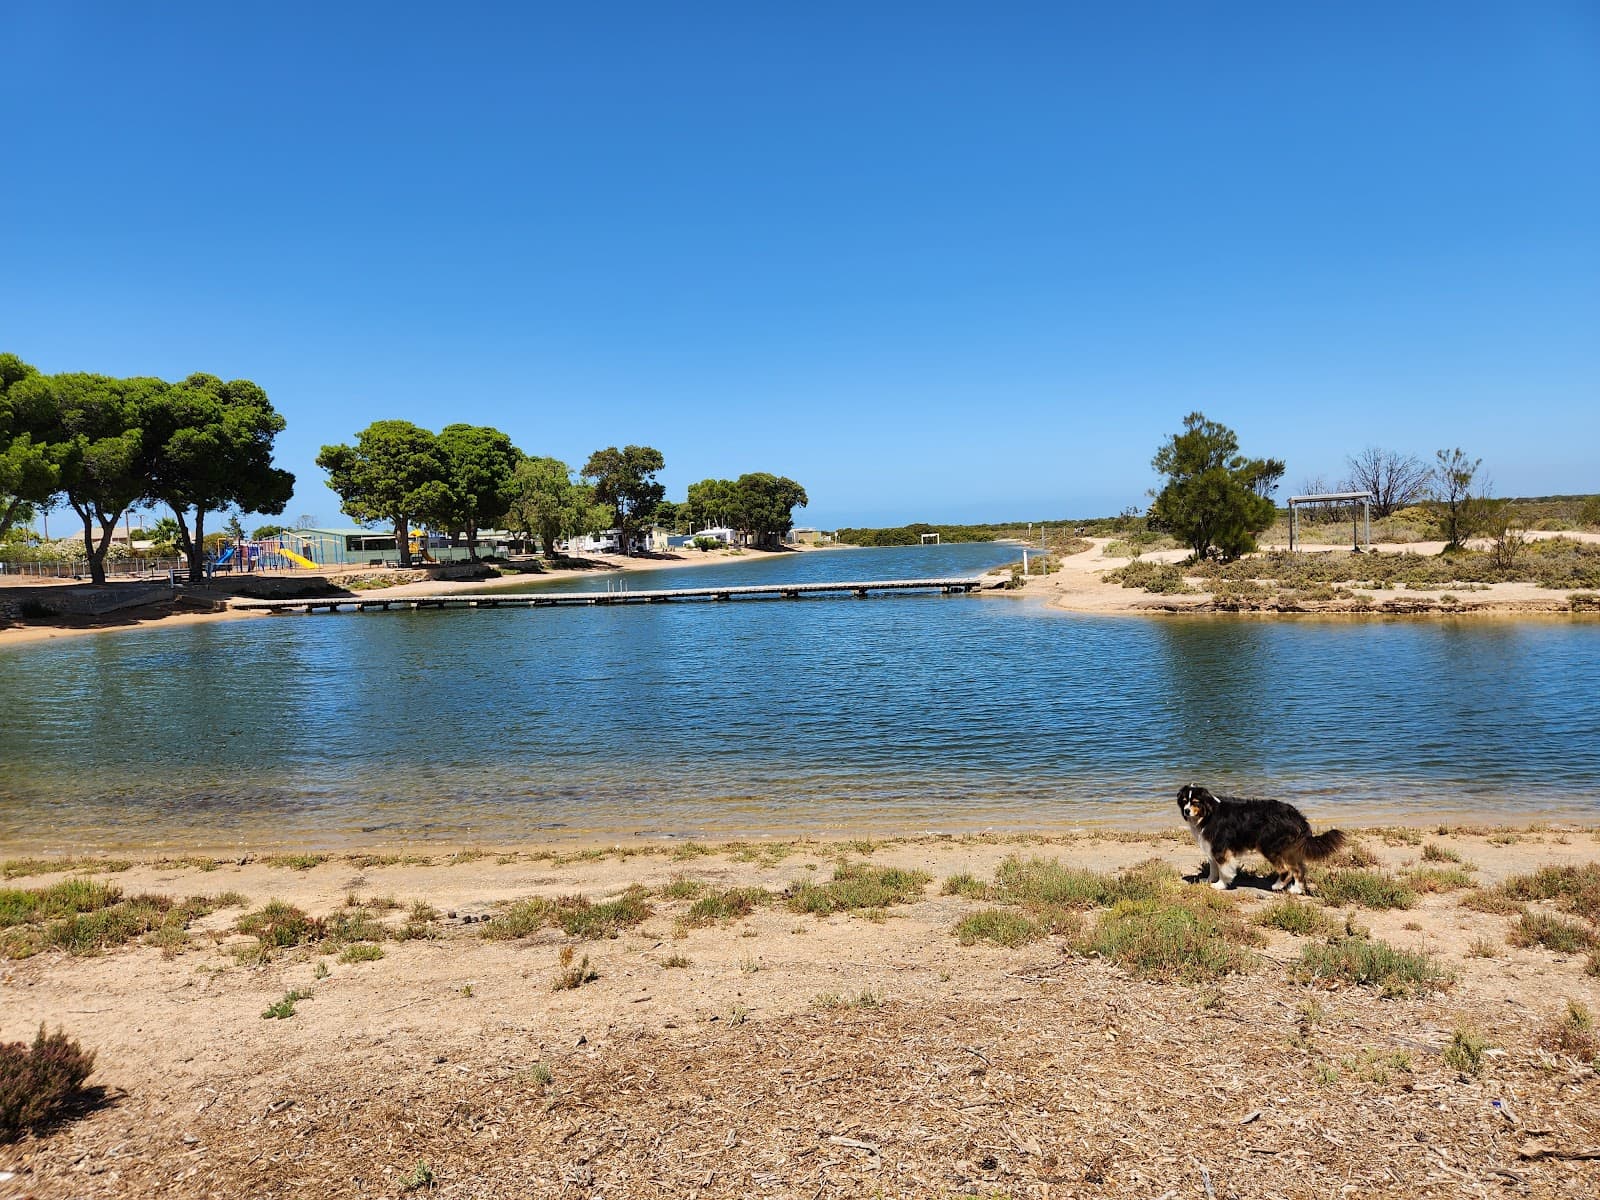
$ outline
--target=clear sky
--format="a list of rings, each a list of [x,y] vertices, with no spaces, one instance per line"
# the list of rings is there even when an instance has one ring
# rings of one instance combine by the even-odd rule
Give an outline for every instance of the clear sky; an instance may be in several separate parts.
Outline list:
[[[1458,443],[1483,459],[1501,495],[1600,490],[1600,3],[1126,3],[150,4],[0,1],[0,345],[47,371],[251,377],[289,420],[279,459],[300,477],[290,512],[338,518],[313,457],[376,418],[495,424],[527,450],[581,463],[595,447],[636,442],[663,450],[670,497],[702,477],[765,469],[799,479],[813,498],[802,525],[1101,515],[1143,500],[1155,447],[1194,408],[1237,428],[1246,452],[1287,458],[1289,491],[1369,443],[1424,453]]]

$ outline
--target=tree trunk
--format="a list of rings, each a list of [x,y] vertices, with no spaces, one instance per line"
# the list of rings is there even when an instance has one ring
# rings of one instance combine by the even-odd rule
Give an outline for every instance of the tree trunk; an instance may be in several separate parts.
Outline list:
[[[5,508],[3,515],[0,515],[0,539],[2,539],[11,526],[16,514],[20,509],[22,502],[19,498],[14,498]]]
[[[85,553],[93,583],[102,584],[106,581],[103,559],[96,556],[92,514],[88,506],[80,507],[74,504],[72,506],[83,520]]]
[[[409,567],[411,563],[407,522],[406,518],[398,515],[395,519],[395,535],[400,567]]]
[[[465,534],[470,561],[475,563],[479,561],[477,551],[477,525],[473,522],[469,522],[466,527]]]
[[[91,576],[95,583],[106,583],[105,561],[120,513],[113,513],[108,520],[104,515],[96,515],[103,529],[95,559],[91,563]]]
[[[204,583],[205,573],[205,560],[204,510],[196,507],[195,526],[193,538],[193,550],[190,556],[189,567],[189,577],[192,584]],[[242,568],[239,562],[239,549],[236,544],[234,551],[235,558],[234,567],[236,573]]]

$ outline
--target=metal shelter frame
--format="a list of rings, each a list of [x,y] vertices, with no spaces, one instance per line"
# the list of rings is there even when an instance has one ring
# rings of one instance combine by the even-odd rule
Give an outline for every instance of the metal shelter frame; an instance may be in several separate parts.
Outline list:
[[[1352,512],[1352,537],[1353,549],[1364,543],[1366,550],[1371,551],[1370,522],[1370,509],[1373,496],[1370,491],[1354,491],[1350,492],[1312,494],[1290,497],[1289,502],[1289,551],[1294,552],[1296,548],[1298,528],[1298,507],[1307,504],[1362,501],[1363,534],[1358,543],[1354,514]]]

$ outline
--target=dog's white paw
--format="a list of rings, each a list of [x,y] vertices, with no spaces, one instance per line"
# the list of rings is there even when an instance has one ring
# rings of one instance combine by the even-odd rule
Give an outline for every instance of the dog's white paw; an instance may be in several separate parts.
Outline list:
[[[1290,894],[1304,894],[1304,889],[1299,881],[1295,881],[1287,889]]]
[[[1271,890],[1276,891],[1283,891],[1288,885],[1288,881],[1280,878],[1271,885]]]
[[[1210,884],[1211,887],[1216,890],[1226,890],[1228,886],[1226,881],[1220,879]]]

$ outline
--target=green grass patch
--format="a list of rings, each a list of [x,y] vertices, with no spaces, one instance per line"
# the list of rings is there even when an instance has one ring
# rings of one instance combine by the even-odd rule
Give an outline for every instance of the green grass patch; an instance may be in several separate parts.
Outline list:
[[[1181,878],[1172,867],[1154,860],[1112,875],[1064,865],[1059,860],[1031,857],[1009,856],[997,869],[993,899],[1025,906],[1046,906],[1080,910],[1109,906],[1123,900],[1154,900],[1176,892],[1181,886]]]
[[[749,916],[757,908],[771,903],[775,898],[773,894],[757,886],[712,891],[695,901],[690,908],[685,920],[690,926],[702,926],[725,920]]]
[[[1436,843],[1429,843],[1424,845],[1421,856],[1425,862],[1457,864],[1467,869],[1472,869],[1456,851]]]
[[[89,856],[70,856],[59,858],[17,858],[0,862],[0,877],[5,879],[69,871],[118,873],[131,869],[133,862],[126,860],[104,859]]]
[[[958,895],[969,899],[980,900],[989,899],[991,892],[991,887],[969,873],[963,872],[946,878],[941,888],[941,895]]]
[[[706,891],[708,886],[705,882],[680,875],[659,890],[659,895],[666,899],[677,900],[694,900]]]
[[[1394,998],[1414,996],[1449,986],[1454,980],[1454,975],[1428,954],[1400,949],[1382,941],[1358,937],[1347,937],[1328,944],[1306,946],[1294,972],[1301,981],[1346,983],[1375,988],[1385,997]]]
[[[310,999],[313,994],[308,990],[293,989],[287,992],[282,999],[268,1006],[261,1014],[262,1019],[288,1019],[295,1015],[296,1005],[299,1001]]]
[[[172,952],[187,942],[186,927],[199,917],[242,899],[233,893],[213,898],[193,897],[180,902],[161,895],[124,896],[119,888],[83,879],[71,879],[39,890],[0,889],[0,957],[23,958],[54,948],[75,956],[95,955],[141,937]]]
[[[1600,863],[1591,862],[1580,865],[1546,866],[1531,874],[1512,877],[1502,883],[1499,890],[1510,899],[1518,901],[1539,901],[1549,903],[1561,910],[1600,923]]]
[[[1467,870],[1458,866],[1445,867],[1418,867],[1405,872],[1401,877],[1405,886],[1419,893],[1427,894],[1470,889],[1478,886]]]
[[[1208,891],[1205,896],[1183,896],[1166,899],[1132,899],[1118,901],[1109,911],[1101,914],[1094,927],[1074,943],[1080,953],[1095,954],[1140,976],[1195,983],[1250,970],[1257,958],[1244,947],[1260,943],[1260,933],[1242,920],[1231,903]]]
[[[1507,937],[1513,945],[1525,948],[1540,946],[1557,953],[1574,954],[1600,947],[1600,939],[1593,930],[1583,925],[1546,913],[1525,911]]]
[[[792,888],[787,898],[788,905],[793,911],[823,915],[844,911],[877,910],[894,905],[912,903],[922,898],[924,886],[933,878],[926,872],[896,868],[844,863],[837,866],[831,880],[821,884],[803,883]]]
[[[381,960],[387,955],[383,947],[371,942],[357,942],[346,947],[339,957],[339,962],[349,964]]]
[[[1454,1069],[1468,1075],[1478,1075],[1484,1066],[1486,1051],[1492,1048],[1486,1038],[1476,1029],[1464,1027],[1454,1031],[1451,1042],[1444,1048],[1442,1055],[1444,1062]]]
[[[1022,914],[1011,909],[988,909],[963,917],[955,926],[953,932],[960,944],[966,946],[982,943],[1014,948],[1037,940],[1046,934],[1045,928]]]
[[[261,946],[267,948],[283,948],[313,943],[322,940],[326,932],[325,922],[313,918],[296,906],[272,899],[260,909],[241,916],[234,925],[236,931],[256,938]]]
[[[529,936],[546,927],[557,926],[570,936],[588,939],[617,936],[622,929],[634,927],[649,917],[654,911],[647,901],[648,889],[632,886],[618,899],[596,903],[580,895],[551,899],[536,897],[512,905],[506,912],[486,923],[481,931],[483,937],[495,940],[508,940]]]
[[[1308,937],[1329,935],[1336,928],[1323,909],[1314,905],[1287,899],[1281,899],[1269,905],[1256,915],[1255,922],[1260,926],[1276,929],[1297,936]]]
[[[326,854],[308,853],[285,853],[265,856],[261,861],[268,866],[302,871],[311,869],[330,860],[331,856]]]
[[[1327,903],[1335,905],[1355,905],[1375,910],[1408,909],[1414,906],[1418,895],[1403,882],[1378,872],[1365,870],[1330,871],[1318,881],[1319,893]]]

